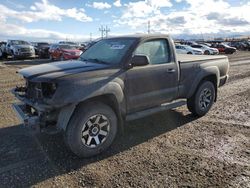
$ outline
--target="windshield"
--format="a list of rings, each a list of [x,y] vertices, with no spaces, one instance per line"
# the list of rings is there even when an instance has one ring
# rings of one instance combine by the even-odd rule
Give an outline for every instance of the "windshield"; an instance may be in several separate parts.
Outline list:
[[[12,43],[10,44],[15,45],[29,45],[29,43],[25,41],[20,41],[16,40],[15,42],[14,40],[10,42]]]
[[[65,45],[60,45],[60,47],[59,45],[60,49],[76,49],[76,47],[75,46]]]
[[[136,39],[127,38],[123,38],[121,39],[105,39],[98,42],[92,46],[81,55],[80,58],[81,61],[91,61],[109,64],[119,64],[119,63],[125,55],[128,50],[134,42],[135,40]]]
[[[49,46],[49,44],[47,43],[37,43],[38,46]]]

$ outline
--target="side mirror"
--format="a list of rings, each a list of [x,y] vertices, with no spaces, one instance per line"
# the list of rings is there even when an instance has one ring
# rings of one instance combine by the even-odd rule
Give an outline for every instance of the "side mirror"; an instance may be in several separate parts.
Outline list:
[[[144,55],[136,55],[132,57],[131,64],[133,66],[145,66],[149,64],[149,60],[148,56]]]

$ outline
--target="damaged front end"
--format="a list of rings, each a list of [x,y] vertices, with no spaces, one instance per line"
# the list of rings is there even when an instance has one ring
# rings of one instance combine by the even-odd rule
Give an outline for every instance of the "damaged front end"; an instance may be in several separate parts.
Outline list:
[[[23,123],[24,126],[30,128],[33,132],[50,131],[56,128],[55,124],[56,124],[58,114],[59,114],[58,110],[48,103],[52,98],[56,90],[57,86],[55,83],[34,82],[27,80],[25,86],[18,86],[11,91],[15,96],[17,98],[21,101],[21,103],[13,104],[13,108],[19,118]]]

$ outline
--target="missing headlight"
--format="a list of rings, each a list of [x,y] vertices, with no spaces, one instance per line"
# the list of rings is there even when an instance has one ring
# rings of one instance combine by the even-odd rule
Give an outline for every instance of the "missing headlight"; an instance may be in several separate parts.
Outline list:
[[[54,94],[57,88],[57,84],[55,83],[42,83],[43,98],[44,97],[51,98]]]

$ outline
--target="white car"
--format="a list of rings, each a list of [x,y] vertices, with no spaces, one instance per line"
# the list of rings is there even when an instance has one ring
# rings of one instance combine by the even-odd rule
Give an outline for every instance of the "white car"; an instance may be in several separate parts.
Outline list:
[[[218,55],[219,54],[219,50],[215,48],[212,48],[206,45],[202,44],[196,44],[198,45],[193,45],[190,47],[203,50],[204,54],[207,55]]]
[[[191,46],[185,45],[181,45],[177,44],[176,46],[175,44],[176,52],[176,53],[181,54],[189,54],[198,55],[202,55],[204,54],[203,50],[199,49],[192,48]]]

